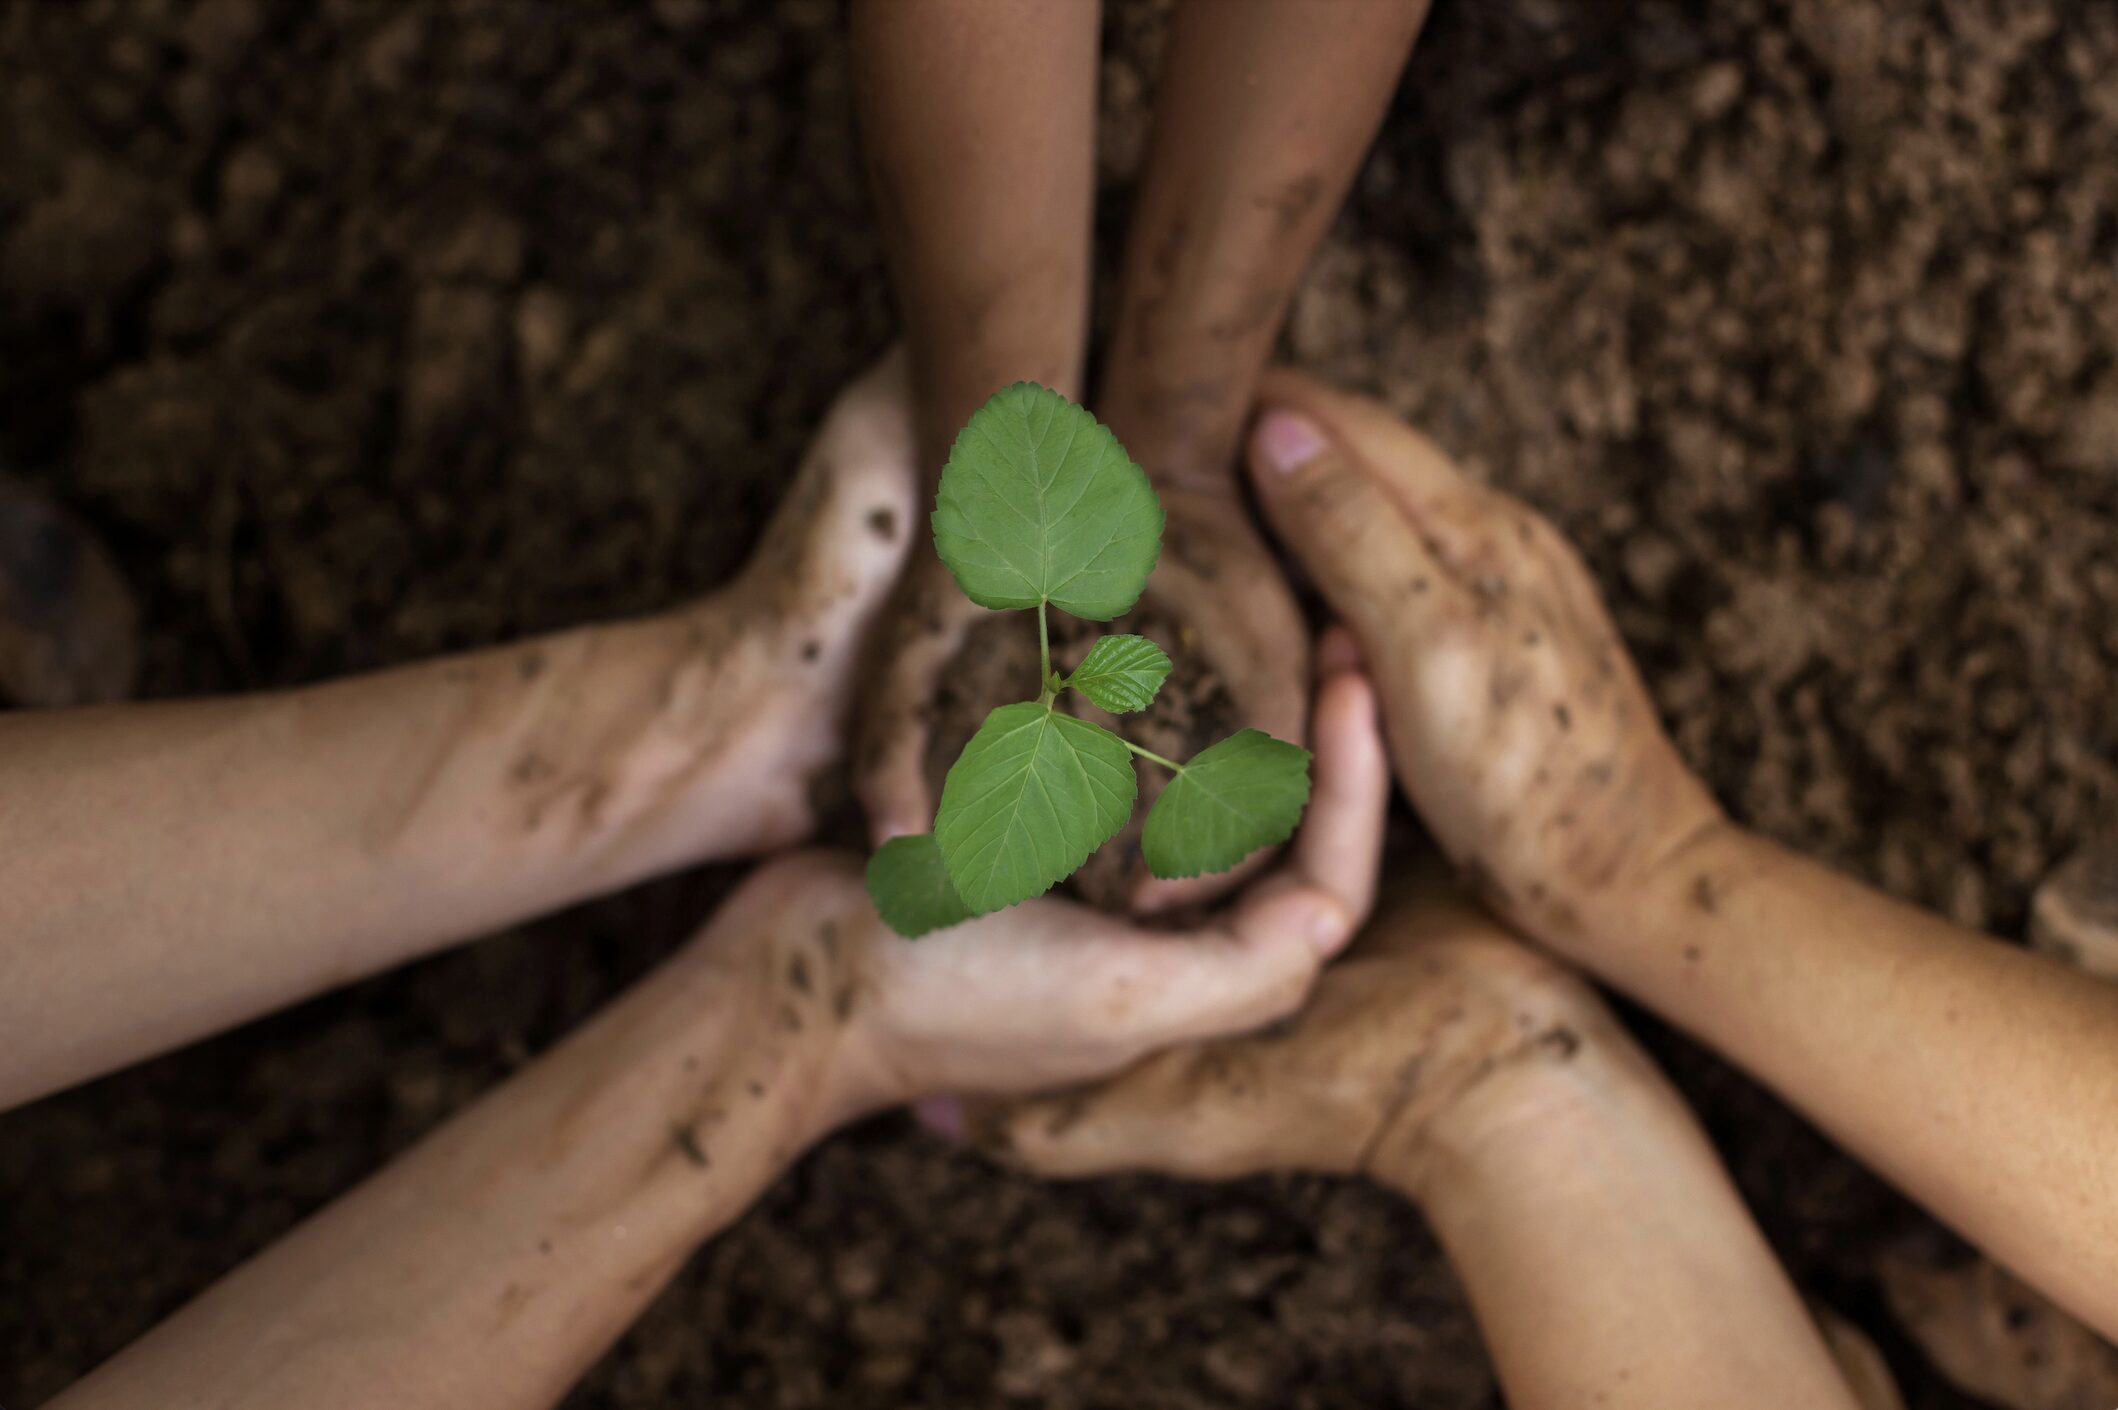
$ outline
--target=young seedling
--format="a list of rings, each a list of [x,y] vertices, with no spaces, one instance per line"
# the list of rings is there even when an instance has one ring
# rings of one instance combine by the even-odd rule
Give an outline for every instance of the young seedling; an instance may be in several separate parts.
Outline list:
[[[895,838],[878,850],[867,868],[867,888],[884,920],[902,935],[915,936],[1036,897],[1073,873],[1130,819],[1137,794],[1134,755],[1173,774],[1147,815],[1141,845],[1148,868],[1158,878],[1180,878],[1227,870],[1254,850],[1287,840],[1306,806],[1310,790],[1308,751],[1248,728],[1179,763],[1054,707],[1069,689],[1114,715],[1149,706],[1172,667],[1163,649],[1140,635],[1109,635],[1096,640],[1078,668],[1063,677],[1052,667],[1048,611],[1054,608],[1091,621],[1108,621],[1133,608],[1158,558],[1164,515],[1147,478],[1106,426],[1057,392],[1026,382],[1005,388],[974,414],[957,437],[942,476],[931,524],[937,550],[968,598],[989,609],[1037,611],[1040,695],[993,709],[947,773],[933,833]]]

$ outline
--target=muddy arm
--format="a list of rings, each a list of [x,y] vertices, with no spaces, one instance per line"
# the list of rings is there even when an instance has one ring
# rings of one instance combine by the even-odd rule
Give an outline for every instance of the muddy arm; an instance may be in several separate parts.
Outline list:
[[[703,937],[552,1051],[234,1272],[58,1399],[55,1408],[211,1405],[226,1410],[290,1406],[518,1410],[553,1405],[652,1299],[701,1241],[734,1218],[811,1138],[830,1059],[828,994],[801,996],[776,983],[770,967],[800,962],[829,973],[813,935],[780,930],[756,888],[733,900]]]
[[[2118,1329],[2118,987],[1951,925],[1734,826],[1675,752],[1582,563],[1551,527],[1517,502],[1467,481],[1438,450],[1375,403],[1335,393],[1310,379],[1275,373],[1254,447],[1254,478],[1268,516],[1354,630],[1382,691],[1396,772],[1442,844],[1494,905],[1530,934],[1700,1037],[1761,1078],[1846,1146],[2001,1261],[2110,1336]]]
[[[1230,494],[1237,484],[1236,450],[1257,384],[1303,272],[1338,211],[1380,123],[1428,9],[1428,0],[1334,0],[1290,5],[1281,0],[1183,0],[1173,13],[1156,101],[1152,143],[1126,245],[1120,303],[1096,408],[1163,489]]]
[[[1852,1402],[1814,1326],[1690,1112],[1584,980],[1524,944],[1438,879],[1400,861],[1377,915],[1289,1028],[1163,1053],[1103,1087],[1021,1107],[997,1127],[1013,1157],[1044,1173],[1076,1177],[1139,1168],[1220,1179],[1285,1168],[1365,1175],[1419,1203],[1466,1289],[1510,1405],[1518,1410],[1586,1406],[1850,1406]]]
[[[1211,923],[1189,933],[1140,930],[1120,919],[1047,897],[909,942],[884,928],[866,899],[860,858],[812,852],[779,859],[754,873],[691,944],[561,1045],[220,1283],[54,1403],[63,1407],[350,1407],[521,1410],[553,1404],[708,1236],[725,1225],[810,1142],[856,1116],[945,1090],[1005,1095],[1109,1074],[1168,1044],[1252,1028],[1288,1015],[1365,915],[1373,889],[1388,783],[1367,684],[1341,676],[1321,696],[1317,794],[1288,865]]]
[[[922,467],[935,477],[962,422],[1000,387],[1028,378],[1076,397],[1087,335],[1098,3],[1087,0],[860,0],[851,7],[851,43],[862,144],[911,360]]]
[[[864,382],[835,412],[751,567],[734,585],[687,609],[643,621],[590,628],[305,689],[244,698],[0,716],[0,1108],[26,1100],[475,934],[694,859],[740,855],[796,841],[812,824],[808,779],[837,756],[859,638],[903,556],[912,494],[902,377]]]
[[[1302,701],[1310,642],[1292,595],[1240,496],[1234,454],[1259,376],[1305,268],[1344,198],[1378,126],[1427,9],[1425,0],[1185,0],[1172,13],[1158,88],[1152,140],[1127,241],[1119,306],[1093,406],[1154,480],[1168,516],[1161,559],[1148,588],[1223,678],[1240,722],[1297,742],[1306,730]],[[1235,883],[1242,873],[1177,882],[1152,881],[1143,865],[1134,868],[1135,904],[1145,909],[1200,902]]]

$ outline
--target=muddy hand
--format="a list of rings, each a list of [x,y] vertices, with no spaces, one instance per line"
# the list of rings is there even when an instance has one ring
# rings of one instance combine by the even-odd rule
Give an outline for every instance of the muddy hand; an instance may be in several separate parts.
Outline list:
[[[1470,482],[1434,446],[1373,401],[1339,394],[1308,377],[1276,371],[1265,383],[1249,458],[1264,514],[1354,633],[1383,700],[1384,722],[1397,774],[1449,855],[1495,906],[1543,940],[1565,949],[1587,912],[1621,905],[1626,889],[1676,847],[1722,815],[1676,753],[1581,561],[1550,523],[1514,499]]]
[[[985,1126],[995,1150],[1041,1174],[1073,1178],[1134,1169],[1216,1180],[1281,1169],[1379,1176],[1414,1189],[1435,1145],[1476,1139],[1495,1124],[1535,1118],[1553,1094],[1550,1075],[1565,1068],[1582,1042],[1605,1033],[1612,1021],[1584,982],[1521,943],[1435,874],[1392,887],[1360,940],[1320,980],[1314,997],[1290,1025],[1265,1033],[1168,1050],[1102,1087],[1020,1103]]]
[[[1146,590],[1178,619],[1183,640],[1162,644],[1178,658],[1201,653],[1222,680],[1234,704],[1237,727],[1254,727],[1292,743],[1307,743],[1310,640],[1288,583],[1243,506],[1231,493],[1184,491],[1165,483],[1157,486],[1166,514],[1162,551]],[[1264,851],[1227,872],[1184,881],[1158,881],[1137,863],[1133,888],[1133,908],[1142,914],[1211,901],[1270,863],[1271,853]]]
[[[925,766],[933,725],[933,701],[939,682],[955,658],[973,624],[990,613],[967,599],[935,552],[921,520],[913,556],[877,628],[869,655],[868,680],[855,753],[854,789],[869,819],[871,841],[876,847],[896,836],[932,830],[936,802],[927,786]]]
[[[843,1030],[834,1118],[939,1094],[1001,1096],[1106,1075],[1165,1045],[1249,1029],[1289,1014],[1307,994],[1321,967],[1356,930],[1371,904],[1389,779],[1368,682],[1351,671],[1335,674],[1319,691],[1316,794],[1289,856],[1277,871],[1251,885],[1230,907],[1192,931],[1147,930],[1078,904],[1046,897],[908,942],[890,933],[866,906],[857,865],[847,860],[806,886],[844,894],[847,919],[834,932],[835,972],[828,982],[813,961],[804,978],[821,993],[838,994]]]

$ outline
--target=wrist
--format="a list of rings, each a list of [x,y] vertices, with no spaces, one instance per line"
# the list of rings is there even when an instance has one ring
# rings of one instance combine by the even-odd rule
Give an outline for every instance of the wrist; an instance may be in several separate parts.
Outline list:
[[[1456,1199],[1476,1199],[1494,1183],[1563,1172],[1579,1144],[1583,1124],[1596,1120],[1621,1078],[1629,1045],[1585,989],[1564,998],[1556,1010],[1538,1015],[1537,1029],[1513,1049],[1484,1062],[1416,1122],[1397,1121],[1378,1138],[1366,1169],[1375,1182],[1429,1209]]]
[[[1578,903],[1571,934],[1546,943],[1607,981],[1632,992],[1653,973],[1683,962],[1688,947],[1695,949],[1701,929],[1720,920],[1735,883],[1755,870],[1761,839],[1716,810],[1661,849],[1628,881]]]

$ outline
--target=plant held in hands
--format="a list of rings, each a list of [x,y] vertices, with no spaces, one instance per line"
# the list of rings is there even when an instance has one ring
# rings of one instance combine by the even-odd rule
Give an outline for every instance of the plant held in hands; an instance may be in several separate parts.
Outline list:
[[[867,888],[884,920],[904,936],[918,935],[1035,897],[1075,872],[1132,814],[1137,791],[1134,755],[1174,774],[1148,813],[1141,843],[1154,876],[1177,879],[1226,870],[1254,850],[1287,840],[1304,810],[1310,791],[1308,751],[1248,728],[1181,762],[1161,757],[1100,726],[1054,708],[1067,689],[1116,715],[1149,706],[1172,667],[1166,652],[1144,636],[1112,635],[1097,639],[1077,670],[1063,677],[1051,667],[1048,612],[1051,607],[1093,621],[1110,621],[1133,607],[1158,557],[1164,515],[1147,478],[1105,426],[1059,393],[1025,381],[1002,390],[971,417],[951,448],[931,520],[936,548],[966,595],[984,608],[1036,610],[1040,650],[1039,697],[993,709],[946,775],[933,833],[895,838],[878,850],[867,868]]]

